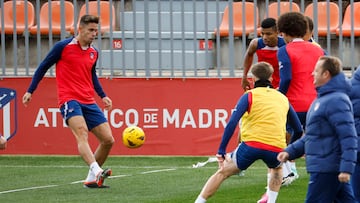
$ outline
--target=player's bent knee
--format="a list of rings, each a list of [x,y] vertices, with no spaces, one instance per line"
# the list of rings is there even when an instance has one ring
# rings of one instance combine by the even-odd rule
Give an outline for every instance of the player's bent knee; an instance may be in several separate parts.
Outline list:
[[[235,171],[230,169],[231,168],[220,168],[222,169],[218,169],[217,174],[223,178],[221,179],[225,179],[237,173]]]
[[[102,144],[108,146],[112,146],[115,142],[115,140],[113,136],[108,136],[102,140],[101,143]]]

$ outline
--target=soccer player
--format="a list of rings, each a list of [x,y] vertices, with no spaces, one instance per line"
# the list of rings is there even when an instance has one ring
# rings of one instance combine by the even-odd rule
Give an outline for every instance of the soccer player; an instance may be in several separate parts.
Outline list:
[[[351,90],[351,83],[341,71],[342,67],[340,59],[329,56],[321,56],[318,61],[313,72],[314,82],[317,93],[317,98],[312,103],[308,112],[305,135],[300,139],[291,144],[282,152],[278,156],[279,161],[293,160],[306,154],[306,167],[310,177],[306,199],[306,202],[332,202],[351,203],[355,202],[353,192],[349,181],[355,167],[357,151],[358,147],[356,130],[355,130],[352,105],[348,95]]]
[[[313,21],[309,16],[305,16],[305,18],[307,22],[308,26],[307,31],[303,38],[306,41],[308,41],[320,47],[321,47],[313,38],[313,30],[314,26]]]
[[[6,149],[7,146],[7,142],[6,138],[0,135],[0,150]]]
[[[274,73],[272,75],[272,85],[275,89],[278,88],[280,79],[279,74],[279,63],[277,59],[277,52],[279,48],[285,45],[285,42],[283,38],[279,36],[277,28],[276,20],[273,18],[265,18],[261,23],[261,37],[253,39],[250,43],[245,54],[243,66],[244,68],[242,80],[242,86],[245,91],[250,89],[250,82],[248,79],[248,73],[253,61],[254,56],[256,52],[259,62],[262,61],[270,63],[274,69]],[[286,180],[291,172],[289,169],[290,168],[289,163],[284,163],[283,168],[283,172],[284,180]],[[270,176],[270,170],[267,175],[267,182],[269,184]],[[266,194],[261,199],[267,199]],[[241,137],[241,135],[238,136]],[[290,182],[287,183],[290,184]]]
[[[325,55],[325,53],[320,47],[316,46],[309,42],[302,40],[308,28],[307,22],[303,14],[296,12],[289,12],[281,15],[278,20],[278,27],[279,31],[282,35],[287,43],[284,47],[279,48],[277,56],[278,56],[280,72],[280,78],[279,91],[286,95],[297,113],[301,122],[305,126],[306,113],[311,103],[316,97],[316,93],[313,81],[312,73],[319,57]]]
[[[23,103],[26,107],[31,100],[32,95],[47,71],[52,65],[56,64],[56,74],[58,98],[58,102],[62,116],[73,133],[77,142],[77,147],[80,155],[87,165],[90,167],[88,175],[84,183],[84,187],[91,188],[100,188],[109,187],[103,184],[105,179],[112,174],[111,169],[103,169],[101,168],[108,156],[114,142],[111,130],[107,120],[97,104],[94,97],[95,91],[102,99],[105,109],[110,110],[112,107],[112,102],[110,98],[106,96],[98,79],[95,68],[98,55],[98,50],[91,44],[97,35],[98,29],[99,17],[91,15],[83,15],[80,20],[78,36],[74,37],[57,42],[39,66],[34,74],[32,81],[27,91],[23,97]],[[89,130],[96,136],[100,143],[95,152],[93,153],[88,142],[88,136]]]
[[[248,79],[247,80],[249,70],[253,62],[254,54],[256,53],[259,62],[264,61],[269,63],[273,66],[274,70],[272,77],[273,78],[272,83],[273,87],[276,88],[279,86],[279,66],[277,58],[277,52],[279,48],[286,44],[283,38],[278,36],[276,21],[274,18],[267,18],[262,21],[261,26],[261,38],[254,38],[250,43],[246,51],[243,65],[244,71],[243,70],[242,86],[245,91],[250,89],[250,83]]]
[[[245,170],[257,160],[262,158],[271,172],[270,183],[267,191],[268,195],[268,203],[274,203],[277,198],[278,192],[281,186],[282,178],[282,171],[281,164],[276,158],[278,153],[282,151],[286,146],[285,136],[287,119],[292,125],[292,126],[298,134],[302,134],[302,130],[300,122],[295,112],[289,103],[287,98],[273,87],[270,81],[273,70],[272,66],[266,62],[261,62],[254,64],[251,68],[251,72],[253,76],[254,88],[248,91],[241,96],[231,117],[225,128],[223,135],[217,154],[219,169],[210,177],[194,203],[203,203],[214,194],[224,180],[230,176],[238,173],[243,170]],[[241,118],[241,129],[242,141],[234,151],[227,155],[226,150],[228,144]]]
[[[313,82],[312,72],[319,57],[325,55],[324,50],[308,41],[303,39],[308,30],[308,23],[304,15],[298,12],[287,12],[280,16],[277,23],[279,31],[287,43],[285,46],[279,48],[277,56],[279,61],[280,75],[279,91],[286,95],[294,108],[299,118],[304,129],[306,125],[306,115],[311,103],[316,97],[316,91]],[[292,166],[292,170],[297,177],[298,175],[295,166],[295,162],[291,162]],[[291,128],[288,128],[288,132],[291,132]]]
[[[360,202],[360,90],[359,92],[360,84],[360,66],[358,66],[351,80],[352,85],[352,89],[350,94],[350,98],[352,102],[353,106],[355,125],[356,130],[357,132],[358,140],[357,157],[357,161],[354,172],[351,179],[351,184],[354,192],[355,198],[357,202]]]

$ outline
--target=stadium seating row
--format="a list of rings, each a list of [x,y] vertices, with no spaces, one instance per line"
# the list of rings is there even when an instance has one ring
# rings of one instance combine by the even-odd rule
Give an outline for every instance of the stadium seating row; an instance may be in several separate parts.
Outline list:
[[[304,15],[308,16],[312,18],[317,17],[317,26],[318,36],[327,36],[328,33],[333,34],[340,35],[340,29],[342,29],[342,35],[348,38],[351,34],[351,19],[355,20],[353,28],[355,36],[360,36],[360,2],[354,2],[353,5],[354,11],[352,16],[350,5],[346,7],[342,24],[339,23],[339,16],[343,13],[340,13],[338,5],[333,2],[318,2],[316,12],[314,17],[314,8],[315,4],[311,3],[305,8]],[[241,2],[235,2],[233,5],[233,16],[232,20],[233,24],[233,32],[234,36],[242,36],[243,33],[247,35],[256,32],[255,30],[259,25],[259,11],[253,2],[245,2],[245,4]],[[282,13],[291,11],[300,12],[300,8],[296,2],[282,2],[274,2],[269,4],[267,14],[268,12],[268,17],[272,17],[276,19]],[[227,6],[224,11],[222,22],[219,28],[219,32],[215,28],[215,33],[219,33],[222,38],[229,36],[230,27],[229,24],[229,7]]]
[[[53,34],[61,34],[62,13],[62,6],[64,7],[63,12],[63,16],[65,16],[65,20],[64,24],[66,33],[75,33],[74,27],[75,11],[73,3],[69,1],[62,1],[58,0],[58,1],[45,2],[40,8],[39,23],[37,26],[34,18],[36,18],[34,5],[29,1],[18,1],[6,1],[3,6],[4,14],[4,34],[13,34],[14,29],[17,34],[23,34],[26,28],[32,34],[38,33],[38,28],[41,35],[47,35],[50,31]],[[90,2],[86,5],[81,6],[78,17],[87,14],[94,14],[100,16],[101,22],[101,32],[104,33],[109,31],[111,26],[115,28],[115,19],[110,23],[110,9],[112,10],[112,14],[115,18],[115,8],[107,1],[88,1]],[[0,15],[0,34],[2,30],[1,25],[1,12]],[[50,27],[50,22],[51,24],[51,30]],[[77,22],[79,22],[79,18]]]
[[[61,34],[61,7],[64,6],[65,24],[65,31],[69,33],[74,33],[75,14],[76,15],[73,3],[69,1],[59,1],[45,2],[40,9],[39,21],[38,26],[35,21],[36,18],[34,5],[29,0],[25,6],[25,1],[5,1],[3,7],[4,15],[4,34],[12,34],[14,31],[18,34],[22,34],[27,27],[30,34],[35,34],[39,32],[43,35],[47,35],[50,31],[53,34]],[[351,36],[351,18],[354,22],[353,28],[355,36],[360,36],[360,2],[354,2],[354,11],[352,16],[350,5],[346,8],[341,26],[339,20],[340,13],[338,5],[333,2],[318,2],[316,12],[317,16],[317,30],[319,36],[327,36],[328,33],[333,34],[340,35],[340,29],[342,29],[342,35],[346,37]],[[233,2],[233,17],[232,19],[234,36],[240,36],[244,33],[247,35],[254,32],[259,26],[259,11],[253,2]],[[115,20],[111,20],[109,11],[112,10],[113,19],[115,19],[115,9],[113,5],[110,5],[109,1],[89,1],[88,6],[84,4],[80,9],[78,17],[87,13],[92,14],[99,15],[101,20],[101,32],[104,33],[110,31],[110,27],[115,28]],[[283,1],[270,3],[266,14],[270,17],[276,18],[281,14],[285,12],[292,11],[301,12],[297,3]],[[229,36],[229,7],[227,6],[224,11],[222,21],[219,29],[219,33],[221,37]],[[304,14],[314,19],[314,3],[310,3],[305,9]],[[1,12],[0,15],[0,33],[2,32],[1,23]],[[218,33],[217,28],[214,33]]]

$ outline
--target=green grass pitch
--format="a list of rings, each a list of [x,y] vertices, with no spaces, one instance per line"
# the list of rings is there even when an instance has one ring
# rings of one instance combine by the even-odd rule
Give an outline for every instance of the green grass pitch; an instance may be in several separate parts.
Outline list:
[[[206,161],[208,157],[158,157],[146,156],[142,157],[118,156],[110,156],[105,165],[113,170],[113,176],[104,182],[112,188],[106,189],[84,189],[81,182],[87,174],[88,168],[78,156],[7,156],[1,155],[0,160],[0,203],[12,202],[21,203],[43,202],[90,203],[94,202],[139,203],[193,203],[206,181],[217,169],[217,163],[210,163],[200,168],[192,168],[193,164]],[[214,196],[209,199],[208,203],[230,203],[234,202],[253,203],[257,201],[265,191],[267,169],[262,162],[258,161],[245,172],[245,176],[233,176],[226,180]],[[281,188],[277,203],[304,202],[307,188],[308,176],[305,170],[305,164],[303,158],[296,161],[300,178],[289,186]]]

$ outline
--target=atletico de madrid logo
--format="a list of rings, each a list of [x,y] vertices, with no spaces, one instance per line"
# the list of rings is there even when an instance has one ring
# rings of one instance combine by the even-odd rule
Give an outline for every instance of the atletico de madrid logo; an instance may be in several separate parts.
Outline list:
[[[17,127],[17,108],[16,95],[16,91],[12,89],[4,88],[0,88],[0,135],[4,136],[8,141],[12,136],[16,135]]]
[[[94,53],[91,52],[90,55],[90,59],[94,59]]]

